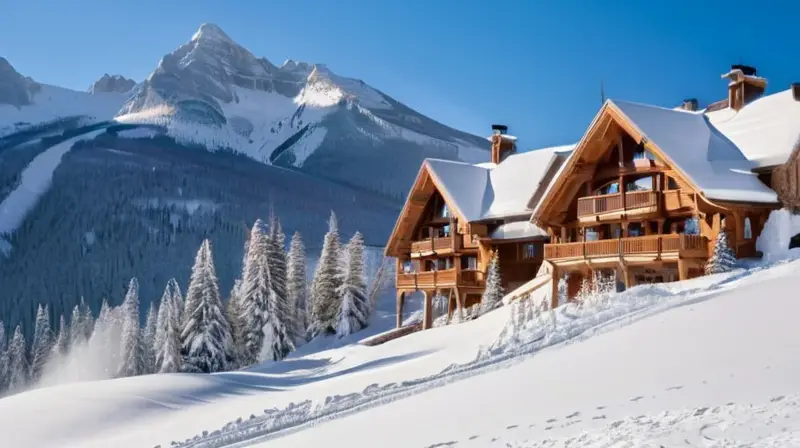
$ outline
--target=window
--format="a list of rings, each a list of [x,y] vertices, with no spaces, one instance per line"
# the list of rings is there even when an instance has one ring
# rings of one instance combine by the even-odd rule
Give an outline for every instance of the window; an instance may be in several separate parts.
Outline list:
[[[684,225],[683,234],[690,235],[697,235],[700,233],[699,228],[699,220],[695,217],[691,217],[684,220]]]
[[[600,195],[609,194],[614,194],[619,192],[619,186],[618,182],[612,182],[602,187],[596,191],[596,194]]]
[[[678,185],[674,178],[671,177],[667,177],[667,189],[670,190],[675,190],[679,189]]]
[[[414,271],[413,265],[411,260],[405,260],[402,265],[403,272],[408,274],[409,273],[413,273]]]
[[[525,259],[531,259],[536,258],[537,254],[536,246],[535,243],[525,243],[523,246],[522,258]]]
[[[641,223],[636,222],[638,223],[630,223],[628,227],[628,236],[631,237],[642,236],[643,234],[643,230],[641,224]]]
[[[596,229],[592,228],[587,228],[585,229],[585,233],[584,235],[585,241],[596,241],[600,239],[600,234]]]
[[[450,229],[450,224],[446,225],[442,228],[441,236],[446,237],[447,237],[451,236]]]
[[[751,221],[749,217],[745,217],[744,224],[744,238],[748,240],[752,239],[752,228]]]
[[[447,204],[443,204],[442,209],[441,207],[440,217],[443,218],[449,218],[450,216],[449,210]]]
[[[461,262],[462,266],[462,269],[467,270],[476,270],[478,269],[477,262],[477,257],[473,256],[462,256]]]

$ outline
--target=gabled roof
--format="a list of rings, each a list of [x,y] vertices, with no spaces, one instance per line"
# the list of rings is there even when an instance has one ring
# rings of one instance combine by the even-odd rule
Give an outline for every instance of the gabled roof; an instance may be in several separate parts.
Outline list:
[[[791,89],[783,91],[756,99],[738,111],[728,108],[705,113],[712,124],[734,143],[748,159],[755,163],[758,168],[773,166],[785,163],[800,140],[800,101],[794,100]]]
[[[659,148],[671,166],[681,172],[710,200],[762,203],[778,203],[777,194],[762,183],[752,171],[755,166],[730,139],[712,125],[709,119],[703,114],[621,101],[614,101],[610,104],[625,116],[629,124],[636,128],[640,135]]]
[[[436,178],[441,189],[440,193],[448,200],[450,207],[457,209],[467,222],[474,222],[523,216],[527,216],[530,212],[528,205],[530,198],[540,187],[543,179],[554,163],[560,163],[560,155],[571,150],[574,145],[569,145],[529,151],[510,155],[499,164],[486,163],[475,165],[435,159],[429,159],[425,162],[431,170],[431,175]]]
[[[541,149],[509,155],[500,164],[484,163],[474,165],[466,163],[436,159],[425,159],[387,244],[386,254],[397,251],[403,235],[421,215],[424,205],[434,188],[439,192],[455,216],[463,222],[471,223],[492,220],[527,217],[530,213],[529,203],[538,191],[548,186],[557,165],[561,164],[574,145]],[[539,228],[528,231],[544,234]]]

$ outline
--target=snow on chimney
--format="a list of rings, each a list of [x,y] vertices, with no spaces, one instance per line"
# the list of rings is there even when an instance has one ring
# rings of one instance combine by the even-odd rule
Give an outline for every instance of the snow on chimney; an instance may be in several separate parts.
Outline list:
[[[757,75],[757,70],[755,67],[738,64],[731,65],[731,70],[720,77],[730,79],[728,86],[728,106],[733,109],[738,110],[745,106],[746,104],[759,97],[763,94],[766,88],[767,80]]]
[[[692,98],[688,99],[684,99],[681,108],[688,111],[697,111],[698,109],[698,100],[695,98]]]
[[[507,134],[508,127],[506,125],[498,124],[494,124],[492,127],[493,135],[488,138],[492,143],[491,156],[491,162],[498,165],[507,155],[516,151],[516,142],[517,138]]]
[[[791,84],[791,88],[794,100],[796,101],[800,101],[800,82],[795,82]]]

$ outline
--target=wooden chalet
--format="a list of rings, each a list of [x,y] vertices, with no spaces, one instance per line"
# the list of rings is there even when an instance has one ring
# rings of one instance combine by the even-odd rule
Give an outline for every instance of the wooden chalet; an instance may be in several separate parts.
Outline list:
[[[716,128],[705,114],[618,101],[606,101],[535,212],[532,221],[547,229],[552,243],[545,246],[545,259],[552,263],[553,279],[568,273],[568,295],[574,296],[583,278],[598,270],[613,270],[626,286],[644,283],[682,280],[702,275],[719,231],[726,231],[733,249],[739,258],[756,256],[756,240],[770,211],[779,207],[778,196],[752,173],[753,164],[732,141]]]
[[[402,312],[406,295],[420,290],[424,296],[423,328],[430,328],[433,320],[432,296],[441,294],[448,298],[448,314],[480,302],[489,261],[497,252],[503,285],[508,291],[535,277],[542,261],[544,244],[549,238],[544,230],[530,222],[530,213],[563,162],[571,147],[550,148],[521,153],[516,152],[516,138],[507,134],[505,126],[495,124],[492,140],[491,162],[476,164],[430,159],[424,162],[413,185],[385,249],[386,255],[397,258],[396,278],[398,327],[402,325]]]

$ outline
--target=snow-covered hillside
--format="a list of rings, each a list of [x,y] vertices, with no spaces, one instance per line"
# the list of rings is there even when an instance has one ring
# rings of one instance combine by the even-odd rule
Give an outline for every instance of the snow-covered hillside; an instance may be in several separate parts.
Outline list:
[[[46,388],[0,400],[0,429],[13,446],[82,446],[170,446],[171,442],[197,437],[183,446],[315,446],[332,441],[354,447],[510,446],[514,447],[693,446],[794,446],[800,442],[800,388],[800,337],[795,323],[800,306],[793,292],[800,272],[800,259],[677,283],[637,287],[611,298],[579,307],[571,305],[524,320],[514,307],[504,307],[477,320],[418,333],[375,347],[356,345],[302,355],[239,372],[210,375],[157,375]]]

